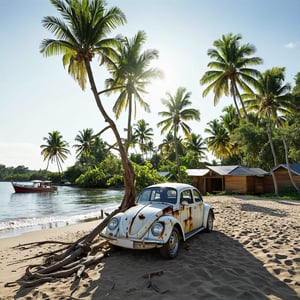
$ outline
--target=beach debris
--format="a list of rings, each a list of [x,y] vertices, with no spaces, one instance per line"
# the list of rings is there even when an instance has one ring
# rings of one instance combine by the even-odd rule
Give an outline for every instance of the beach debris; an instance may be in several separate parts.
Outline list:
[[[143,276],[143,278],[148,278],[148,283],[147,288],[151,288],[155,291],[161,294],[164,294],[168,292],[170,290],[165,290],[161,291],[161,289],[156,286],[157,285],[153,283],[152,278],[154,276],[161,276],[163,275],[163,271],[158,271],[156,272],[152,272]]]
[[[66,278],[75,274],[75,278],[71,288],[72,295],[77,290],[80,280],[84,275],[87,268],[98,263],[105,257],[109,255],[110,250],[108,242],[100,238],[99,234],[114,215],[122,210],[118,208],[109,215],[89,233],[72,243],[67,243],[59,241],[45,241],[22,244],[15,247],[19,249],[29,249],[33,247],[38,247],[47,244],[53,244],[62,245],[63,247],[57,250],[44,253],[40,253],[32,257],[26,258],[26,260],[33,259],[39,257],[44,257],[44,263],[40,265],[29,265],[26,269],[25,274],[19,279],[14,282],[9,282],[4,286],[9,287],[19,285],[23,288],[33,287],[48,282],[52,282],[62,278]]]

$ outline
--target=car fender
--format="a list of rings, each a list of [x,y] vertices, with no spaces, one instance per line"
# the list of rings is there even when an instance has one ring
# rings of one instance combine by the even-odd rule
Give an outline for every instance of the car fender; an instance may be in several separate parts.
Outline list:
[[[214,214],[213,210],[210,205],[206,204],[204,204],[203,220],[203,225],[206,229],[207,223],[208,216],[210,211],[212,211],[213,217],[214,219]]]
[[[159,218],[158,221],[164,224],[165,228],[164,231],[163,240],[166,244],[169,239],[173,229],[176,226],[180,232],[181,236],[185,241],[185,237],[183,233],[184,232],[182,227],[179,221],[175,217],[171,216],[167,215],[169,216],[164,215]]]

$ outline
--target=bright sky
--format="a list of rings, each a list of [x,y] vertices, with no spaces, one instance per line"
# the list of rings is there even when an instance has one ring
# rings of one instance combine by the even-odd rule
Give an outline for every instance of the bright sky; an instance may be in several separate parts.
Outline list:
[[[149,93],[145,98],[151,106],[151,115],[140,110],[135,121],[144,118],[154,130],[155,136],[154,144],[158,145],[163,139],[156,125],[160,119],[157,112],[165,110],[160,101],[168,91],[173,95],[178,87],[185,87],[192,95],[193,108],[199,109],[201,113],[201,122],[189,123],[194,132],[205,137],[204,129],[209,121],[220,116],[223,107],[232,103],[231,99],[223,98],[218,106],[213,107],[213,94],[203,99],[202,94],[204,87],[200,86],[199,80],[207,69],[208,61],[207,50],[213,47],[213,42],[229,32],[243,35],[242,43],[252,43],[257,49],[255,55],[264,59],[264,64],[258,68],[262,71],[277,66],[286,68],[286,81],[294,85],[294,77],[300,70],[300,21],[299,17],[300,7],[300,0],[209,0],[162,0],[147,1],[143,0],[108,0],[108,7],[117,6],[122,9],[127,18],[127,24],[113,32],[113,36],[120,33],[130,38],[140,30],[144,30],[148,36],[144,49],[158,49],[160,56],[156,64],[165,74],[164,80],[156,81],[149,87]],[[80,130],[91,127],[96,133],[105,126],[89,87],[84,93],[63,67],[61,57],[44,58],[38,49],[43,38],[55,38],[41,26],[41,21],[44,16],[59,16],[48,0],[0,0],[0,30],[1,36],[0,59],[1,70],[0,75],[0,164],[15,167],[22,164],[31,169],[44,169],[46,165],[41,154],[40,146],[51,131],[58,130],[70,146],[74,145],[74,139]],[[100,90],[107,75],[101,70],[97,72],[97,82]],[[71,147],[72,156],[64,163],[64,168],[75,163],[75,149]],[[116,122],[124,135],[125,123],[122,118]],[[109,142],[115,141],[110,131],[102,138]],[[110,107],[114,99],[103,99]],[[49,169],[56,170],[56,166],[52,165]]]

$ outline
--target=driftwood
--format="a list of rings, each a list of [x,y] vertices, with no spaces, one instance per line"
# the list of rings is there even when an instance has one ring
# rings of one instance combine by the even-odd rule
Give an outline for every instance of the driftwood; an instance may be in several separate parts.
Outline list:
[[[161,291],[152,281],[152,277],[155,276],[159,276],[163,275],[163,271],[157,271],[159,272],[154,272],[144,275],[143,278],[147,278],[148,279],[148,283],[147,288],[151,288],[155,291],[161,294],[164,294],[168,292],[170,290],[165,290]]]
[[[17,246],[20,249],[27,249],[30,247],[39,246],[45,244],[60,244],[64,246],[63,249],[36,255],[36,256],[30,258],[35,258],[44,256],[45,260],[43,265],[29,265],[26,269],[25,274],[19,279],[14,282],[7,283],[6,286],[13,286],[18,284],[22,287],[33,287],[42,284],[46,282],[50,282],[76,274],[74,283],[73,284],[72,293],[77,289],[79,282],[85,271],[90,266],[99,263],[104,257],[108,255],[109,249],[107,246],[107,242],[101,240],[97,242],[93,243],[95,239],[105,227],[114,215],[122,210],[117,209],[109,215],[88,234],[72,243],[68,243],[56,241],[45,241],[34,243],[30,243]]]

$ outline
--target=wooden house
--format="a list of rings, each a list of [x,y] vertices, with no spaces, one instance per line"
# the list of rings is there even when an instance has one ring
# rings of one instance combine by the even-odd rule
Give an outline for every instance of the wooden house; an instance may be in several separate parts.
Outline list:
[[[197,187],[201,192],[202,194],[211,193],[215,193],[224,191],[229,193],[250,194],[259,194],[264,193],[264,177],[269,175],[269,173],[259,168],[249,168],[237,165],[231,166],[209,166],[205,169],[188,169],[187,172],[191,178],[193,185]]]
[[[288,171],[287,165],[285,164],[281,164],[277,166],[271,171],[273,171],[276,178],[277,183],[279,192],[287,188],[292,187],[292,183],[289,176]],[[297,186],[300,187],[300,164],[290,164],[291,173],[294,181]],[[274,193],[274,186],[272,176],[266,176],[264,180],[264,185],[265,193]]]

